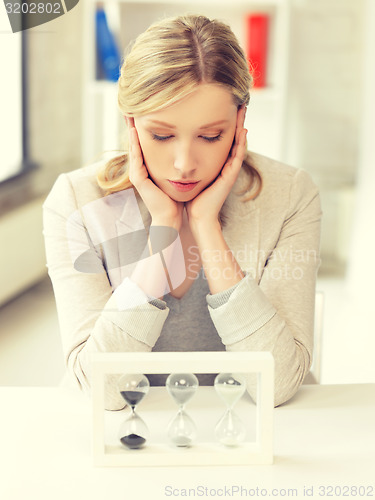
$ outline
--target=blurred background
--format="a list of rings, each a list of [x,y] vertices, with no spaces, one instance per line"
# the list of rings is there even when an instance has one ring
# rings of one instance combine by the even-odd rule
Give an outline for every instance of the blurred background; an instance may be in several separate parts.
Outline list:
[[[320,381],[325,384],[375,382],[375,364],[372,359],[375,333],[372,302],[374,230],[375,202],[372,193],[374,189],[375,141],[375,2],[371,0],[245,0],[189,0],[109,0],[99,3],[92,0],[81,0],[76,7],[59,18],[20,33],[12,33],[5,11],[1,12],[0,53],[4,74],[0,81],[0,132],[2,156],[0,169],[0,385],[57,385],[62,377],[64,366],[52,288],[46,272],[41,213],[42,204],[58,175],[98,160],[106,152],[123,147],[124,121],[118,109],[114,68],[128,44],[153,21],[167,15],[199,13],[225,21],[232,27],[252,62],[256,78],[247,115],[249,149],[309,171],[321,191],[323,219],[320,268],[317,289],[323,293],[324,305]]]

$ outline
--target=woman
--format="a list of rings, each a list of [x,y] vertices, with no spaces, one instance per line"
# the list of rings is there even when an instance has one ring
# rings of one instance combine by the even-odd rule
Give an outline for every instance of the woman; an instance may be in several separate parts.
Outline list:
[[[311,365],[316,271],[319,264],[320,207],[318,191],[307,173],[246,151],[246,131],[243,127],[251,80],[246,59],[234,35],[226,25],[200,16],[187,16],[157,22],[137,39],[123,65],[119,82],[119,107],[128,123],[130,152],[112,159],[106,164],[94,165],[60,176],[44,204],[44,229],[49,273],[53,283],[69,377],[87,390],[90,385],[89,353],[97,351],[181,351],[186,350],[271,351],[275,359],[275,406],[285,402],[297,391]],[[124,406],[113,381],[108,380],[107,408],[115,409]],[[249,380],[249,393],[255,398],[254,381]],[[152,383],[161,383],[155,375]]]

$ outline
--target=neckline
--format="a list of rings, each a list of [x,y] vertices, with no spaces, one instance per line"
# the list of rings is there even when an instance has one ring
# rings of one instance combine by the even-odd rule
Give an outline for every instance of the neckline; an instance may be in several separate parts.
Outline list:
[[[179,297],[175,297],[169,293],[168,293],[166,297],[174,302],[179,303],[188,296],[191,292],[194,286],[196,286],[196,282],[202,278],[203,269],[202,265],[196,277],[191,285],[182,297],[178,298]]]

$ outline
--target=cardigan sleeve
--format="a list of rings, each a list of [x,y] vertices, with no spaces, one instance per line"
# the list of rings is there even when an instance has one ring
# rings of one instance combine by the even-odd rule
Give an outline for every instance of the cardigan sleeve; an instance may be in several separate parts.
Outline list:
[[[85,391],[90,391],[90,356],[91,352],[151,351],[159,336],[169,312],[164,301],[157,299],[153,301],[134,283],[128,277],[119,285],[114,294],[100,255],[92,252],[90,265],[95,272],[80,272],[74,267],[67,230],[71,215],[79,209],[68,174],[61,174],[43,205],[43,225],[48,273],[52,282],[56,303],[63,348],[68,374]],[[106,409],[119,409],[124,406],[124,402],[118,393],[113,378],[108,377],[106,388]],[[82,220],[78,224],[76,219],[73,233],[76,239],[75,243],[93,247],[90,243],[88,234]],[[132,307],[125,310],[120,305],[128,300],[132,303]]]
[[[275,406],[282,404],[294,395],[310,368],[312,360],[315,293],[316,276],[320,261],[319,256],[321,210],[318,190],[307,173],[302,170],[297,170],[290,187],[288,211],[285,216],[279,238],[262,271],[259,283],[247,274],[222,301],[214,295],[207,297],[208,306],[212,321],[228,351],[271,351],[275,360]],[[248,386],[250,395],[256,400],[256,386],[255,377],[249,377]]]

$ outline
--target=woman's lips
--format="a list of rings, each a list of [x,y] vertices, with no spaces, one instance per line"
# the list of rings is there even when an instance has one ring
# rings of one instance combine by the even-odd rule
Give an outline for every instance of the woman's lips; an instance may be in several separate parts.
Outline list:
[[[168,180],[171,185],[177,190],[181,192],[186,192],[192,190],[199,182],[200,181],[192,182],[180,182],[176,181]]]

